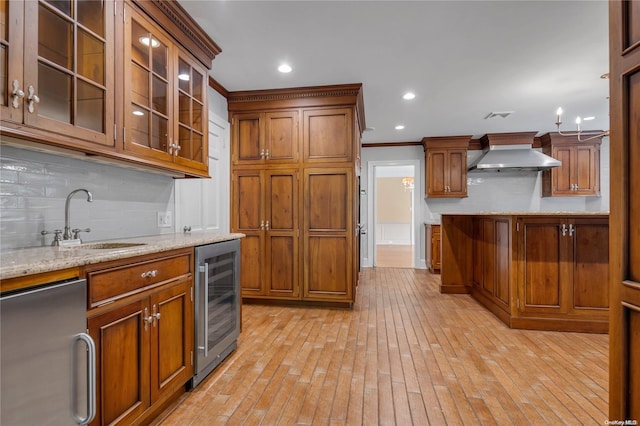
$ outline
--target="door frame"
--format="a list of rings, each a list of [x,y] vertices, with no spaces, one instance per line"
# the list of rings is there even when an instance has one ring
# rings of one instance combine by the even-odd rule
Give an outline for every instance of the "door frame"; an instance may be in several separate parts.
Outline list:
[[[421,247],[420,243],[421,239],[420,234],[421,228],[420,215],[418,211],[421,199],[420,194],[423,194],[423,188],[421,175],[420,160],[394,160],[392,161],[368,161],[367,170],[367,233],[367,248],[368,258],[363,260],[363,266],[375,267],[376,263],[375,246],[375,232],[376,214],[375,210],[376,200],[376,167],[383,167],[413,166],[414,187],[412,201],[412,237],[414,248],[413,268],[419,268]]]

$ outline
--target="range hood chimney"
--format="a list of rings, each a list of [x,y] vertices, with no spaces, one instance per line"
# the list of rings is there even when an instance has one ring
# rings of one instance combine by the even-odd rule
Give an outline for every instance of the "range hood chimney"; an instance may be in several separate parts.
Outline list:
[[[502,133],[486,134],[480,138],[480,143],[483,149],[483,153],[480,158],[472,163],[468,168],[469,171],[499,171],[517,170],[540,171],[560,166],[561,162],[534,149],[533,148],[534,137],[537,132],[521,132],[517,133]]]

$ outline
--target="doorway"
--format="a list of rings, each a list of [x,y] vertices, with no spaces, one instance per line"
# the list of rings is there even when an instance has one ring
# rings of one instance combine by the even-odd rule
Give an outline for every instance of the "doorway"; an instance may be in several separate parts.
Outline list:
[[[416,173],[419,168],[419,162],[411,160],[390,162],[378,161],[369,163],[369,217],[368,222],[374,226],[370,230],[369,248],[373,258],[372,266],[379,267],[414,268],[416,264],[416,256],[420,246],[416,247],[416,210],[419,200],[416,200],[419,189],[417,184]]]

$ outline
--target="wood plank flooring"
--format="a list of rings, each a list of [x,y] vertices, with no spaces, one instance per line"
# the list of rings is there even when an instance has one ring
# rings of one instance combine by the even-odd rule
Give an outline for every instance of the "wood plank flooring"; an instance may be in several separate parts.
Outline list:
[[[439,277],[424,270],[384,268],[363,270],[354,310],[243,305],[243,330],[237,350],[197,388],[183,397],[178,404],[159,418],[157,423],[163,425],[285,425],[289,424],[340,425],[529,425],[552,424],[575,425],[602,425],[608,417],[608,335],[511,330],[467,295],[443,295],[438,293]]]
[[[391,245],[379,244],[374,247],[376,247],[376,267],[383,267],[406,268],[414,268],[414,245]]]

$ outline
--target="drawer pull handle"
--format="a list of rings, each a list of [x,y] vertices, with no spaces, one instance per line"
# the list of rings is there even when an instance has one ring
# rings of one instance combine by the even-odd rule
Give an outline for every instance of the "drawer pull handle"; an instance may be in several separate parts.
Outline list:
[[[158,273],[158,270],[150,270],[152,271],[147,271],[142,273],[141,276],[143,278],[156,277]]]

